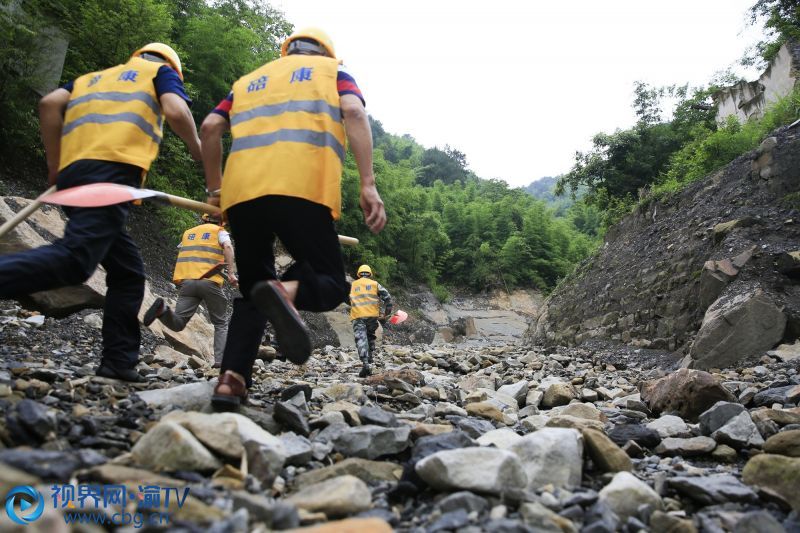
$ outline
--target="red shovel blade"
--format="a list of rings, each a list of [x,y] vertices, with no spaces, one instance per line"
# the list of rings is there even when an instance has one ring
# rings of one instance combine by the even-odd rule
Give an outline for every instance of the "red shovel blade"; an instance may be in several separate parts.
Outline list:
[[[129,186],[111,183],[95,183],[61,190],[44,196],[41,200],[47,203],[75,207],[98,207],[112,205],[147,198],[157,195],[156,191],[138,189]]]
[[[401,310],[397,310],[390,319],[389,322],[394,325],[400,324],[405,321],[408,317],[407,313]]]

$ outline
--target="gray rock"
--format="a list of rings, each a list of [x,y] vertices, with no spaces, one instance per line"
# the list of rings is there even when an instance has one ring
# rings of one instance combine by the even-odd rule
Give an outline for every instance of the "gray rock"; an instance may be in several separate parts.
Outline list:
[[[582,472],[583,456],[583,440],[581,434],[574,429],[556,428],[545,428],[527,435],[511,447],[511,451],[515,453],[521,461],[528,481],[528,489],[535,490],[546,484],[552,484],[557,488],[576,487],[580,485]]]
[[[644,425],[638,424],[621,424],[613,427],[608,433],[608,437],[618,445],[623,446],[629,441],[633,441],[640,445],[648,448],[652,448],[658,445],[661,439],[657,431],[648,428]]]
[[[231,496],[233,504],[233,509],[245,508],[254,519],[253,520],[265,523],[269,528],[278,530],[299,527],[300,521],[296,507],[283,501],[279,501],[259,495],[250,493],[243,491],[232,491]]]
[[[294,483],[295,487],[302,487],[344,475],[353,475],[366,483],[373,484],[384,482],[397,482],[403,466],[395,463],[373,461],[357,458],[349,458],[332,465],[307,471],[296,477]]]
[[[732,418],[723,426],[714,432],[711,437],[718,442],[729,445],[734,448],[738,449],[746,447],[763,447],[764,441],[758,429],[751,418],[749,412],[745,411]]]
[[[393,455],[401,452],[409,446],[410,426],[402,426],[390,428],[372,425],[367,425],[349,428],[333,439],[334,449],[346,456],[373,459],[386,455]]]
[[[0,462],[38,477],[44,480],[52,480],[61,481],[70,479],[74,471],[81,468],[87,468],[105,463],[108,458],[93,450],[63,451],[51,451],[35,449],[9,449],[0,451]]]
[[[646,425],[646,427],[657,432],[661,438],[676,437],[685,437],[690,435],[691,431],[687,424],[680,417],[672,415],[662,415],[661,417]]]
[[[281,391],[280,400],[283,401],[291,401],[295,406],[301,407],[296,397],[300,393],[302,393],[304,397],[304,402],[311,401],[313,393],[311,386],[305,383],[300,384],[294,384],[287,387]]]
[[[668,438],[663,440],[654,450],[659,455],[688,457],[707,454],[712,452],[717,445],[716,441],[710,437],[700,436],[691,438]]]
[[[437,490],[469,490],[482,493],[497,494],[522,489],[526,486],[527,480],[519,458],[509,451],[482,447],[471,447],[437,452],[416,463],[415,471],[424,481]]]
[[[306,394],[302,391],[298,391],[294,396],[285,400],[285,402],[299,409],[302,414],[308,415],[309,411],[308,404],[306,398]]]
[[[433,533],[444,530],[448,531],[459,530],[469,523],[469,517],[467,511],[463,509],[459,509],[454,511],[444,513],[429,526],[424,530],[429,533]]]
[[[512,430],[508,428],[502,428],[487,432],[476,440],[480,446],[494,446],[501,449],[509,449],[516,443],[522,439],[522,437]]]
[[[800,401],[800,385],[787,385],[789,386],[775,387],[766,389],[759,392],[753,397],[753,404],[757,406],[770,406],[774,403],[784,404],[793,403]]]
[[[231,416],[224,414],[209,414],[193,412],[172,411],[162,418],[162,421],[169,421],[174,422],[186,428],[206,447],[214,453],[233,459],[241,459],[243,449],[236,419],[226,417]]]
[[[412,450],[412,458],[411,462],[414,463],[439,451],[464,448],[477,446],[477,443],[465,432],[457,431],[446,433],[423,437],[416,441]]]
[[[443,513],[454,511],[462,508],[468,512],[473,512],[482,513],[489,508],[489,502],[484,498],[468,491],[461,491],[450,494],[438,502],[435,506]]]
[[[351,428],[346,422],[334,422],[327,426],[314,437],[314,441],[324,443],[328,442],[332,443]]]
[[[598,503],[606,505],[623,521],[627,521],[629,517],[637,515],[638,510],[641,505],[648,505],[659,511],[664,507],[660,497],[652,488],[628,472],[618,472],[610,483],[600,490]]]
[[[283,468],[285,457],[283,450],[254,441],[244,441],[244,449],[246,454],[249,473],[261,482],[263,487],[271,487],[276,478],[280,473]]]
[[[133,463],[156,472],[165,471],[186,471],[211,472],[222,467],[222,463],[207,450],[188,430],[174,422],[162,421],[141,437],[131,450],[131,456]]]
[[[158,389],[143,391],[137,393],[140,398],[151,407],[162,408],[167,406],[171,406],[188,411],[195,410],[201,410],[209,404],[210,398],[216,385],[217,379],[212,380],[186,384],[170,388]]]
[[[363,424],[369,424],[388,427],[393,427],[399,425],[395,415],[378,407],[372,406],[362,406],[358,412],[359,416]]]
[[[738,519],[733,529],[733,533],[786,533],[787,530],[767,511],[753,511],[746,513]]]
[[[715,404],[709,409],[699,416],[700,430],[703,435],[709,436],[715,431],[723,426],[732,418],[746,410],[742,404],[731,402],[720,401]]]
[[[463,418],[459,418],[455,426],[475,440],[484,434],[495,429],[494,425],[492,423],[485,420],[474,418]]]
[[[538,532],[562,533],[564,531],[560,525],[565,520],[549,509],[537,502],[521,503],[519,507],[519,512],[522,517],[525,524],[533,528]]]
[[[546,416],[537,414],[534,414],[523,419],[520,424],[523,428],[529,432],[533,432],[546,427],[550,419]]]
[[[517,519],[499,518],[492,518],[483,525],[480,531],[485,531],[488,533],[537,533],[534,529],[524,524]]]
[[[689,477],[681,476],[670,478],[667,482],[670,487],[704,505],[711,505],[717,503],[725,503],[731,501],[749,503],[757,503],[758,497],[752,489],[744,484],[735,477],[729,474],[714,475],[698,477]]]
[[[572,400],[577,398],[577,394],[573,386],[569,383],[557,382],[549,385],[545,391],[541,403],[542,406],[547,407],[553,407],[567,404]]]
[[[279,402],[275,402],[273,415],[276,421],[283,424],[291,430],[301,435],[306,436],[310,434],[309,424],[300,408],[289,402]]]
[[[529,389],[528,382],[524,380],[515,383],[501,386],[496,392],[507,395],[513,398],[517,401],[519,407],[524,407],[526,398]]]
[[[56,418],[55,413],[43,405],[35,401],[28,399],[24,399],[19,402],[16,407],[16,412],[19,420],[25,428],[37,436],[41,440],[45,440],[51,432],[55,430],[56,426]]]
[[[291,433],[287,433],[280,436],[286,459],[286,464],[296,465],[301,466],[307,464],[312,458],[313,451],[311,443],[307,438]]]
[[[360,512],[369,509],[371,505],[371,492],[365,483],[354,476],[344,475],[305,487],[296,493],[289,496],[286,501],[306,511],[324,513],[328,516],[336,517]]]
[[[736,281],[726,289],[721,297],[708,308],[699,331],[690,352],[695,367],[706,369],[714,367],[721,368],[733,365],[745,357],[766,352],[777,344],[783,336],[787,321],[786,316],[769,295],[759,289],[739,294],[735,292],[737,285]]]

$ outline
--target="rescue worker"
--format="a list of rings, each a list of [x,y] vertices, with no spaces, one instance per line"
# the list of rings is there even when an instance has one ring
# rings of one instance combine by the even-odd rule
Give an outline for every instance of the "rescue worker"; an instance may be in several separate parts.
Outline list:
[[[127,62],[101,71],[88,73],[44,96],[39,105],[40,125],[48,167],[48,183],[62,189],[98,182],[109,182],[139,187],[158,152],[165,118],[175,133],[182,138],[195,161],[201,158],[200,140],[189,107],[191,101],[184,90],[181,60],[173,49],[163,43],[151,43],[134,52]],[[107,289],[104,307],[102,360],[96,371],[98,376],[133,381],[141,381],[135,367],[138,361],[140,338],[138,314],[143,299],[145,278],[143,262],[138,248],[125,229],[130,203],[123,203],[104,207],[64,209],[69,218],[63,237],[48,246],[0,257],[0,298],[16,297],[39,291],[79,284],[88,279],[100,263],[105,269]]]
[[[379,322],[383,325],[392,312],[393,305],[390,293],[374,279],[372,279],[372,269],[366,264],[358,267],[357,278],[351,284],[350,297],[350,313],[357,350],[363,365],[358,377],[366,377],[370,375],[370,368],[375,350],[375,335]]]
[[[234,287],[238,286],[234,258],[234,252],[230,237],[222,224],[219,216],[204,214],[202,218],[203,223],[185,231],[180,244],[172,281],[179,287],[178,299],[174,311],[167,306],[162,298],[157,298],[144,315],[143,322],[148,327],[156,318],[172,331],[182,331],[197,310],[200,303],[204,303],[214,328],[214,368],[220,367],[227,334],[227,318],[228,300],[222,288],[225,279],[221,271],[227,265],[227,280]]]
[[[330,310],[346,300],[349,290],[334,222],[341,216],[341,177],[348,140],[360,174],[360,203],[368,228],[376,234],[386,225],[385,209],[376,187],[373,168],[371,132],[361,93],[353,78],[337,61],[332,40],[320,29],[309,28],[295,32],[283,42],[280,57],[235,81],[231,92],[204,121],[201,130],[209,203],[220,203],[230,223],[243,297],[235,299],[219,380],[211,400],[216,409],[233,409],[246,399],[253,365],[268,320],[273,326],[281,352],[294,364],[303,364],[311,354],[309,329],[296,310],[319,312]],[[276,235],[296,262],[278,280],[274,266],[273,243]],[[222,134],[231,129],[232,144],[222,180]]]

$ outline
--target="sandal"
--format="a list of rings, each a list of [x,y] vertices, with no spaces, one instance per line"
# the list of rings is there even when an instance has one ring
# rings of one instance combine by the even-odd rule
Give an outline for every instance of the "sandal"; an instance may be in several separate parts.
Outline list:
[[[246,385],[243,383],[231,373],[226,372],[219,376],[218,382],[214,390],[211,400],[212,407],[216,410],[223,411],[229,411],[236,410],[241,405],[246,404],[248,393]],[[230,389],[231,393],[220,393],[219,389],[221,385],[227,385]]]
[[[274,327],[280,351],[285,356],[293,363],[299,365],[304,364],[309,358],[311,354],[311,348],[310,331],[300,315],[291,302],[281,282],[276,279],[255,284],[250,295],[253,302],[262,313],[267,317]]]

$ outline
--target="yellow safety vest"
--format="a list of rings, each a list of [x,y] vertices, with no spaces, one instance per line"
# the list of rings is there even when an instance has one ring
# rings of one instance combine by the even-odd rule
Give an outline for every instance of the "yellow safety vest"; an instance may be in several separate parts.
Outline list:
[[[162,64],[135,57],[126,63],[98,72],[90,73],[80,77],[75,82],[65,115],[62,133],[59,171],[77,160],[92,159],[132,164],[147,171],[157,155],[162,137],[163,113],[154,87],[153,80]]]
[[[352,282],[350,294],[350,317],[352,321],[357,318],[372,317],[378,317],[380,314],[380,302],[378,294],[378,284],[376,280],[364,277]]]
[[[222,247],[219,243],[219,233],[223,228],[215,224],[202,224],[184,232],[180,247],[173,277],[173,282],[177,283],[189,279],[195,280],[200,279],[216,265],[225,261]],[[222,286],[224,279],[219,273],[207,278]]]
[[[339,219],[341,208],[340,182],[346,150],[346,140],[337,87],[338,61],[324,56],[292,55],[271,62],[241,78],[233,86],[233,103],[230,115],[232,146],[226,163],[221,194],[221,207],[225,210],[236,204],[267,195],[282,195],[302,198],[330,207],[334,219]]]

